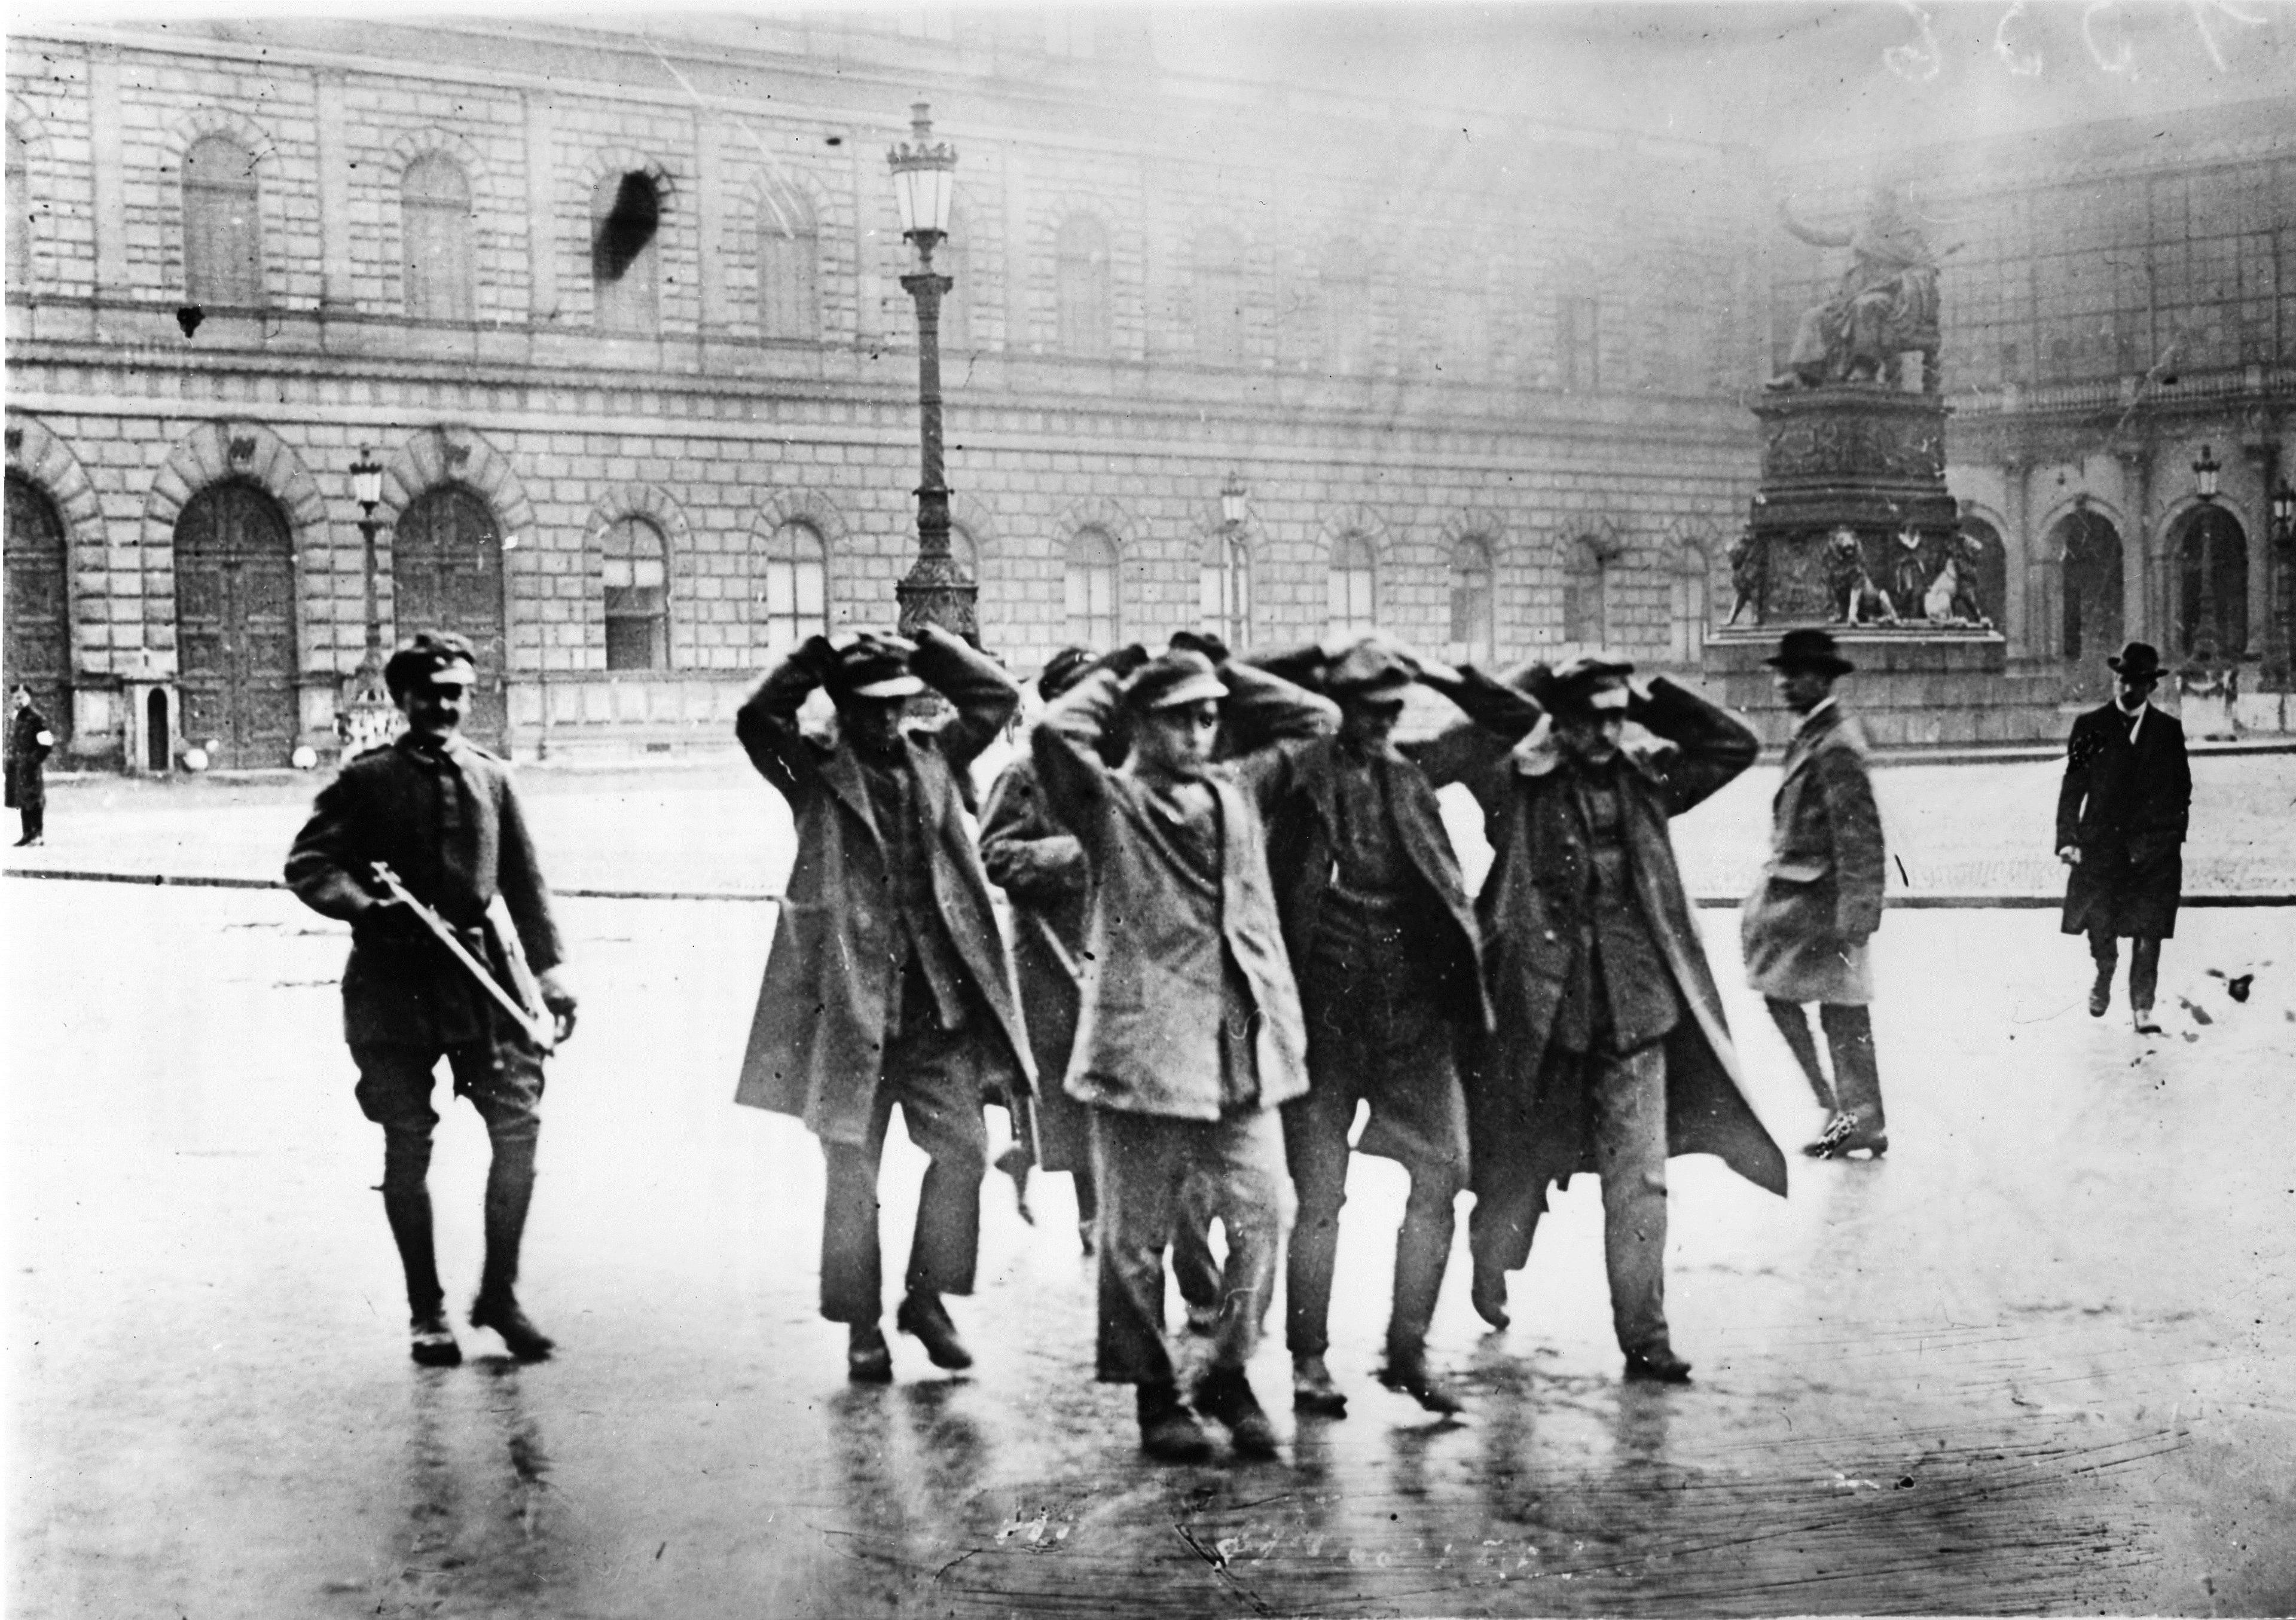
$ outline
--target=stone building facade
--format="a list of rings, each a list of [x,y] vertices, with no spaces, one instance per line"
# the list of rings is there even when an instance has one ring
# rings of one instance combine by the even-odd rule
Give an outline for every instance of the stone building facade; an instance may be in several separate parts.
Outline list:
[[[890,13],[690,23],[677,35],[521,22],[51,25],[11,40],[8,120],[8,673],[57,700],[73,761],[164,771],[196,745],[218,766],[275,766],[303,745],[327,755],[373,618],[383,644],[438,623],[473,635],[491,681],[475,729],[519,757],[724,746],[733,705],[775,649],[821,626],[886,621],[914,543],[917,361],[886,152],[922,92],[961,158],[942,356],[957,548],[978,569],[983,642],[1024,673],[1064,642],[1150,640],[1201,622],[1264,646],[1374,618],[1433,649],[1492,662],[1596,641],[1693,670],[1754,459],[1741,391],[1760,368],[1761,266],[1747,231],[1761,184],[1750,153],[1634,135],[1512,122],[1168,73],[1112,21],[1095,40],[1075,15]],[[371,552],[348,471],[365,450],[385,469]],[[1219,493],[1237,479],[1249,518],[1225,526]]]
[[[2007,641],[2007,667],[1971,723],[1972,740],[2062,736],[2070,710],[2103,700],[2111,678],[2103,660],[2129,638],[2151,641],[2180,675],[2166,699],[2188,704],[2188,731],[2296,731],[2289,666],[2296,604],[2296,559],[2288,526],[2274,522],[2273,494],[2296,477],[2296,122],[2284,99],[2171,117],[2092,124],[1909,154],[1899,162],[1941,258],[1942,381],[1951,405],[1947,473],[1965,524],[1997,557],[1990,610]],[[1800,248],[1771,231],[1772,348],[1782,358],[1799,312],[1824,299],[1843,256]],[[1855,218],[1863,175],[1844,165],[1785,176],[1804,213]],[[2207,464],[2216,466],[2214,498],[2202,495]],[[1933,721],[1944,740],[1956,720],[1943,711]]]

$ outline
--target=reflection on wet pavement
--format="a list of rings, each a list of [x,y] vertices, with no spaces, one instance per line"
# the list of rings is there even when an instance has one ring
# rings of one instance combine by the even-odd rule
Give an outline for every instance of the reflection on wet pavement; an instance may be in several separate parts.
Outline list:
[[[2200,1042],[2143,1041],[2078,1009],[2086,963],[2046,914],[1894,914],[1877,947],[1882,979],[1928,986],[1876,1017],[1894,1147],[1881,1164],[1795,1166],[1783,1202],[1696,1158],[1674,1161],[1668,1309],[1698,1381],[1685,1389],[1622,1385],[1603,1289],[1598,1199],[1588,1182],[1557,1197],[1502,1336],[1482,1330],[1456,1264],[1430,1344],[1471,1408],[1446,1423],[1374,1383],[1405,1182],[1392,1165],[1359,1160],[1349,1180],[1330,1361],[1352,1407],[1344,1420],[1292,1419],[1279,1332],[1250,1369],[1284,1438],[1277,1460],[1163,1469],[1140,1459],[1128,1391],[1092,1383],[1092,1272],[1075,1251],[1064,1179],[1039,1182],[1037,1228],[987,1200],[979,1294],[950,1304],[980,1364],[949,1378],[897,1335],[892,1387],[847,1385],[841,1332],[816,1315],[819,1153],[794,1123],[736,1112],[728,1099],[767,935],[750,909],[569,903],[593,998],[552,1083],[524,1297],[564,1350],[533,1367],[487,1354],[439,1372],[407,1364],[394,1262],[373,1200],[379,1151],[351,1100],[329,975],[340,942],[299,933],[284,896],[35,886],[6,978],[52,1019],[15,1021],[8,1190],[15,1223],[11,1613],[303,1620],[420,1615],[571,1620],[904,1616],[1942,1612],[2284,1612],[2296,1603],[2296,1558],[2272,1531],[2296,1485],[2292,1115],[2282,1078],[2296,1063],[2296,979],[2263,972],[2236,1005],[2205,968],[2296,959],[2285,919],[2210,912],[2180,922],[2173,987],[2212,1013]],[[476,1278],[485,1133],[460,1107],[442,1125],[432,1183],[450,1288]],[[1759,1110],[1788,1144],[1813,1128],[1807,1092],[1757,1008],[1726,986]],[[884,1230],[908,1230],[920,1162],[898,1133],[886,1156]]]

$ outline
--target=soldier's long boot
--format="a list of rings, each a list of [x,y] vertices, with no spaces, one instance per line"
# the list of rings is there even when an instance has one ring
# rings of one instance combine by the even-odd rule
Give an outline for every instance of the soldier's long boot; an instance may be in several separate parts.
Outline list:
[[[409,1305],[412,1358],[422,1365],[450,1366],[458,1363],[462,1355],[446,1318],[443,1290],[437,1270],[431,1206],[426,1185],[430,1147],[427,1132],[386,1131],[384,1169],[381,1191],[386,1216],[400,1256]]]
[[[485,1256],[480,1286],[469,1317],[473,1326],[495,1330],[516,1359],[530,1361],[547,1358],[555,1345],[529,1321],[515,1298],[521,1246],[534,1184],[538,1121],[529,1116],[489,1126],[493,1150],[485,1197]]]

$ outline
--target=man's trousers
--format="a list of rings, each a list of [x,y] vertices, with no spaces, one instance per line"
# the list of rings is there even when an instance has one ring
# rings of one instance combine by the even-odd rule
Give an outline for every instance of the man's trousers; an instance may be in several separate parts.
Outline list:
[[[906,1290],[963,1296],[972,1292],[977,1261],[980,1191],[989,1157],[976,1065],[965,1060],[965,1033],[941,1031],[928,1010],[919,1010],[887,1048],[873,1096],[867,1133],[862,1144],[823,1143],[827,1172],[821,1264],[821,1314],[831,1321],[874,1323],[883,1309],[877,1175],[892,1107],[900,1104],[909,1138],[931,1160],[922,1184],[905,1278]]]
[[[2156,992],[2161,945],[2161,937],[2139,935],[2132,937],[2128,994],[2132,1009],[2148,1010],[2152,1006]],[[2100,977],[2109,981],[2118,963],[2118,948],[2114,928],[2110,922],[2092,925],[2087,931],[2090,953]]]
[[[1628,1053],[1548,1051],[1542,1062],[1541,1086],[1563,1083],[1573,1077],[1560,1066],[1593,1065],[1587,1091],[1594,1114],[1592,1138],[1605,1216],[1605,1254],[1615,1331],[1621,1348],[1632,1352],[1665,1345],[1669,1336],[1664,1307],[1664,1252],[1667,1231],[1666,1048],[1660,1040]],[[1470,1218],[1470,1246],[1480,1271],[1518,1271],[1529,1256],[1546,1191],[1535,1169],[1485,1161],[1478,1171],[1478,1186],[1491,1190],[1479,1197]],[[1477,1143],[1477,1153],[1505,1153],[1505,1145]]]
[[[1163,1335],[1164,1255],[1174,1236],[1192,1174],[1201,1179],[1202,1202],[1193,1216],[1222,1221],[1227,1240],[1220,1314],[1212,1337],[1212,1364],[1241,1370],[1257,1346],[1271,1297],[1291,1199],[1279,1118],[1273,1109],[1241,1112],[1216,1121],[1199,1121],[1096,1109],[1092,1122],[1095,1165],[1100,1194],[1097,1376],[1102,1382],[1168,1385],[1176,1376]]]

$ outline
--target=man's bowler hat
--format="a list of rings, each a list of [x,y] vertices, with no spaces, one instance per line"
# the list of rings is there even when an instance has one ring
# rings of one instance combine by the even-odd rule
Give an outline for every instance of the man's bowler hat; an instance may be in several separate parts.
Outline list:
[[[2152,644],[2132,640],[2126,644],[2118,657],[2107,658],[2108,667],[2125,679],[2159,681],[2162,673],[2158,651]]]
[[[1179,705],[1226,698],[1228,690],[1210,659],[1190,649],[1174,649],[1144,662],[1126,680],[1121,691],[1126,707],[1137,713],[1146,713]]]
[[[915,646],[905,637],[876,632],[865,632],[852,643],[840,650],[827,682],[832,699],[840,701],[854,698],[882,700],[914,695],[924,689],[923,682],[909,671],[909,658]]]
[[[1763,661],[1767,665],[1783,670],[1808,669],[1835,677],[1853,672],[1856,666],[1841,655],[1833,635],[1820,628],[1795,628],[1784,632],[1776,652]]]

